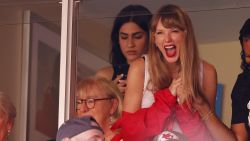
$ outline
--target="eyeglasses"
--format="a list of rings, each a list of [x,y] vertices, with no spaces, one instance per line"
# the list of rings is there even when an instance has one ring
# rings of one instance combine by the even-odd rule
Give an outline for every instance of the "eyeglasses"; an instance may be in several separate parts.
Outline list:
[[[113,97],[109,97],[107,98],[95,98],[81,99],[77,99],[76,103],[78,104],[82,104],[85,103],[85,105],[86,105],[88,109],[93,109],[95,106],[95,102],[97,101],[106,100],[110,100],[115,98]],[[75,109],[78,110],[80,109]]]

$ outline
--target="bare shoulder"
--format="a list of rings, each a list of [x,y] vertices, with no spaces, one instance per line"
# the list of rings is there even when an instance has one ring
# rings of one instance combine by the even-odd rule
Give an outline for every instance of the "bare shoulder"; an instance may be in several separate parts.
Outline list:
[[[206,61],[203,60],[203,64],[204,70],[203,75],[204,73],[203,82],[203,90],[204,94],[207,99],[209,103],[213,110],[215,106],[216,93],[217,89],[217,73],[215,68],[214,65],[211,64]]]
[[[108,66],[103,68],[102,68],[98,70],[97,71],[95,75],[95,76],[102,77],[107,78],[105,79],[111,80],[113,75],[114,71],[112,66]]]
[[[136,60],[130,64],[130,69],[129,70],[130,72],[134,72],[139,73],[144,72],[145,65],[144,60],[143,58],[140,58]]]
[[[215,65],[213,65],[208,62],[204,60],[203,61],[204,70],[205,74],[210,74],[210,73],[214,74],[215,73],[216,75],[216,70],[214,66]]]
[[[123,110],[128,112],[132,112],[132,113],[140,109],[142,100],[143,93],[144,79],[144,67],[145,67],[143,58],[139,58],[130,64],[130,66],[127,79],[127,87],[125,93],[124,101]]]

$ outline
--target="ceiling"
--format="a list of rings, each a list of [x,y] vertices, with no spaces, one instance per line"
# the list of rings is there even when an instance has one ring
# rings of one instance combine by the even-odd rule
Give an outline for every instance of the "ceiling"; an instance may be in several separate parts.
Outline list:
[[[153,13],[159,8],[163,5],[168,4],[175,4],[180,6],[188,11],[200,11],[205,10],[212,11],[218,9],[228,9],[235,8],[250,7],[250,1],[248,0],[206,0],[208,1],[202,0],[105,0],[105,2],[101,0],[82,0],[81,4],[81,8],[83,13],[89,14],[89,16],[103,17],[108,16],[108,17],[113,16],[117,15],[116,14],[119,10],[127,5],[132,4],[141,4],[149,8]]]
[[[237,39],[239,29],[245,20],[245,19],[250,17],[250,1],[248,0],[200,0],[138,0],[105,0],[105,2],[102,0],[83,0],[80,5],[80,18],[84,19],[88,18],[96,21],[110,28],[112,24],[113,18],[119,11],[121,9],[127,5],[132,4],[141,4],[145,6],[150,9],[153,14],[163,5],[168,4],[175,4],[180,6],[188,12],[193,22],[194,28],[197,36],[198,42],[202,43],[213,42],[226,41],[230,40]]]
[[[245,20],[245,19],[250,17],[250,0],[80,0],[79,17],[79,21],[89,21],[91,20],[105,27],[110,30],[112,26],[113,18],[119,11],[121,9],[127,5],[132,4],[140,4],[145,6],[150,9],[152,13],[155,13],[157,9],[166,4],[175,4],[180,6],[188,12],[193,22],[194,28],[197,36],[198,42],[202,43],[207,42],[211,42],[226,41],[236,39],[239,29]],[[60,0],[0,0],[0,8],[13,6],[26,8],[30,6],[35,6],[35,9],[38,9],[38,6],[42,6],[47,7],[47,5],[51,5],[56,4],[58,8],[58,4]],[[56,17],[57,15],[61,15],[54,12],[47,12],[49,16],[47,16],[49,20],[60,21],[60,17]],[[6,19],[11,21],[11,16],[6,15],[2,12],[0,16],[5,17],[1,19]],[[46,12],[48,10],[45,8],[41,9]]]

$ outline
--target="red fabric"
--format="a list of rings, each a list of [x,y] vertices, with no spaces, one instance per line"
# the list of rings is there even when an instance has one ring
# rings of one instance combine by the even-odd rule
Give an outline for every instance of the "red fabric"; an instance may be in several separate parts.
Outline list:
[[[167,89],[166,89],[158,91],[155,95],[155,100],[156,102],[149,108],[147,108],[141,109],[134,113],[129,113],[124,111],[122,114],[122,118],[117,121],[112,127],[111,129],[113,130],[121,128],[120,129],[120,134],[116,135],[112,140],[113,141],[118,141],[123,138],[123,141],[150,141],[154,138],[153,137],[161,133],[166,126],[166,119],[171,115],[172,115],[173,110],[177,103],[176,101],[176,97],[172,96],[169,90]]]
[[[120,129],[120,133],[115,136],[111,141],[119,141],[123,138],[123,141],[151,141],[155,136],[159,134],[165,129],[172,130],[172,126],[173,122],[172,117],[174,111],[175,113],[175,117],[183,133],[188,139],[190,141],[212,141],[212,138],[209,133],[205,125],[201,120],[199,114],[190,110],[186,104],[181,105],[183,106],[178,105],[176,101],[176,97],[172,96],[168,89],[158,91],[155,95],[155,103],[151,107],[147,108],[141,109],[134,113],[129,113],[124,111],[121,118],[112,126],[112,130]]]
[[[187,105],[181,105],[183,106],[177,105],[176,108],[176,118],[179,125],[183,133],[189,140],[190,141],[213,141],[213,139],[210,134],[205,125],[201,119],[199,113],[190,110]]]

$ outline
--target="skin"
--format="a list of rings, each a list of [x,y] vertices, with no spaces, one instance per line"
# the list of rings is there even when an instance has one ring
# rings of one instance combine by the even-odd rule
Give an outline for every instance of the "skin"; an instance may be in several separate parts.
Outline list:
[[[250,38],[246,38],[244,39],[243,40],[243,48],[245,52],[246,57],[245,58],[247,63],[250,64]]]
[[[231,127],[232,130],[236,136],[238,141],[246,141],[248,140],[248,136],[247,129],[245,127],[245,123],[240,123],[236,124],[232,124]],[[249,64],[250,62],[250,39],[246,38],[244,39],[243,40],[242,45],[246,56],[245,58],[247,63]]]
[[[173,95],[180,95],[185,92],[181,86],[181,78],[179,78],[178,73],[179,68],[178,64],[179,58],[179,51],[181,47],[186,47],[184,46],[186,35],[185,31],[174,28],[167,28],[163,27],[161,22],[159,22],[156,28],[155,43],[159,49],[162,53],[170,68],[173,73],[173,81],[169,88]],[[143,95],[144,78],[145,68],[145,64],[143,59],[139,59],[131,63],[128,75],[127,82],[127,88],[125,94],[123,109],[124,111],[133,113],[140,109],[141,109],[141,103]],[[217,81],[217,74],[215,68],[210,64],[202,60],[203,67],[204,69],[202,86],[203,90],[204,97],[200,97],[199,102],[192,103],[193,108],[197,110],[201,115],[207,115],[211,109],[213,112],[215,108],[216,89]],[[234,135],[231,132],[216,116],[212,115],[204,122],[208,129],[215,140],[221,140],[234,141],[235,139]],[[171,55],[167,54],[165,48],[171,48],[174,47],[175,52]]]
[[[85,103],[77,105],[77,109],[80,109],[77,112],[77,116],[79,116],[90,115],[94,117],[104,131],[105,135],[109,135],[114,133],[109,129],[110,123],[110,115],[112,115],[114,113],[118,106],[118,100],[116,99],[111,99],[109,100],[105,100],[95,101],[95,105],[93,109],[88,109],[85,104]],[[77,99],[98,98],[106,98],[108,97],[103,91],[96,88],[94,88],[87,92],[86,95],[77,95]],[[104,107],[106,108],[103,108]]]
[[[145,53],[146,41],[147,39],[146,32],[133,22],[130,22],[126,23],[122,26],[121,27],[119,33],[119,43],[123,54],[127,60],[128,65],[129,64],[139,57],[141,57],[142,54]]]
[[[141,57],[145,52],[145,51],[147,44],[147,35],[145,31],[136,24],[133,22],[129,22],[122,25],[119,31],[119,42],[121,50],[123,54],[127,60],[127,63],[130,64],[135,60]],[[97,71],[96,75],[99,76],[106,78],[109,80],[111,80],[114,72],[113,68],[110,66],[101,69]],[[122,76],[123,75],[118,75],[114,82],[118,87],[122,93],[125,93],[127,82],[126,80],[121,80]]]
[[[165,59],[169,64],[170,65],[175,65],[179,59],[180,56],[179,55],[180,48],[183,47],[185,42],[184,41],[186,35],[185,32],[184,32],[177,28],[165,28],[162,24],[161,22],[158,22],[156,29],[155,38],[155,42],[157,47],[158,47]],[[166,54],[166,49],[170,49],[171,48],[176,51],[175,55],[170,56]],[[176,67],[178,67],[177,65]]]

